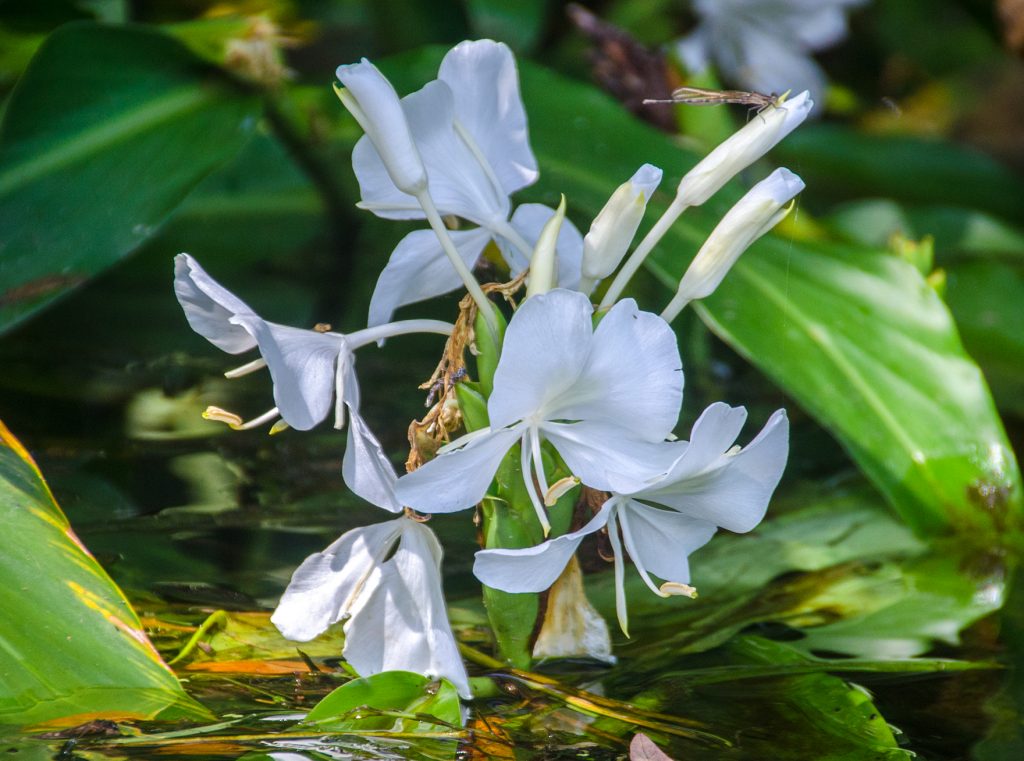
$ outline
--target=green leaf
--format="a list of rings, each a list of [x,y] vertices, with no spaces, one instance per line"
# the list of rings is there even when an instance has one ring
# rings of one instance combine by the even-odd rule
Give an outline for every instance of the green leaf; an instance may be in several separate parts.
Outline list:
[[[0,557],[0,606],[7,621],[17,621],[17,626],[5,626],[0,654],[0,724],[30,724],[62,719],[80,723],[101,715],[141,719],[212,718],[204,708],[188,697],[149,641],[126,598],[77,539],[31,457],[0,422],[0,519],[8,539]]]
[[[1020,531],[1019,472],[981,372],[964,351],[947,308],[912,266],[887,253],[835,245],[809,245],[770,239],[747,254],[714,295],[696,309],[714,331],[766,373],[831,430],[909,524],[925,534],[954,530],[985,546],[1020,537],[999,535],[1006,527]],[[675,282],[681,273],[664,250],[655,256],[650,266],[665,283]],[[985,494],[992,494],[992,508],[986,506]]]
[[[417,733],[442,731],[461,725],[461,708],[456,688],[446,680],[432,680],[422,675],[403,671],[389,671],[350,681],[324,697],[303,720],[303,724],[316,726],[318,730],[333,732],[388,730]]]
[[[826,124],[805,124],[788,136],[775,150],[776,161],[796,168],[807,184],[806,194],[826,194],[845,199],[863,196],[888,196],[903,202],[957,206],[983,210],[1013,220],[1024,218],[1024,180],[994,159],[983,153],[945,141],[913,137],[872,135],[855,131],[849,127]]]
[[[960,328],[966,347],[983,368],[999,404],[1019,416],[1024,416],[1024,376],[1020,371],[1024,364],[1024,302],[1024,273],[1020,268],[994,261],[968,261],[951,264],[947,269],[946,298]]]
[[[786,676],[771,686],[777,691],[785,713],[794,712],[809,734],[833,738],[827,745],[831,753],[817,757],[838,758],[849,757],[835,752],[844,747],[873,750],[872,759],[906,759],[906,753],[899,749],[892,731],[873,702],[870,693],[837,677],[821,673]],[[739,660],[771,667],[787,666],[798,667],[808,664],[809,659],[784,644],[756,637],[739,638],[730,645],[731,654]]]
[[[10,328],[73,287],[118,261],[146,241],[200,180],[239,150],[253,129],[259,103],[169,37],[148,29],[128,26],[110,27],[85,22],[66,25],[47,38],[13,92],[0,133],[0,227],[5,231],[5,246],[0,256],[4,290],[0,294],[0,332]]]

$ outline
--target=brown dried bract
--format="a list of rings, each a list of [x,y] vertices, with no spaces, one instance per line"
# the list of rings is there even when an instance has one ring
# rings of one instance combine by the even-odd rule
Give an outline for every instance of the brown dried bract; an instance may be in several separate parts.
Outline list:
[[[455,384],[467,376],[465,353],[467,349],[473,351],[474,332],[473,327],[477,312],[477,306],[470,295],[466,295],[459,303],[459,314],[440,361],[431,377],[418,388],[428,391],[426,405],[431,408],[423,419],[411,421],[408,431],[410,450],[406,463],[406,472],[411,472],[434,457],[441,446],[450,440],[450,434],[462,425],[462,420],[455,396]],[[486,294],[497,293],[514,306],[513,296],[523,287],[527,273],[525,271],[508,283],[492,283],[481,285]]]

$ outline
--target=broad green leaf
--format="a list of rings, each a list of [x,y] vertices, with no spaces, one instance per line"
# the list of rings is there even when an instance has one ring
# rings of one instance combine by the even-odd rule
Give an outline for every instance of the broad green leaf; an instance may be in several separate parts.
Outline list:
[[[200,180],[238,151],[252,132],[259,103],[167,36],[142,27],[109,27],[85,22],[66,25],[47,38],[13,92],[0,132],[0,229],[4,229],[4,248],[0,255],[0,331],[7,330],[51,301],[127,255],[148,239]]]
[[[947,269],[946,299],[956,319],[967,349],[983,368],[1000,406],[1015,413],[1019,417],[1024,415],[1024,324],[1024,271],[1011,265],[993,261],[966,261],[953,263]]]
[[[863,758],[863,751],[870,749],[874,759],[906,759],[906,753],[899,749],[891,729],[873,702],[868,692],[839,678],[826,674],[818,673],[788,676],[778,680],[769,687],[778,694],[782,714],[804,723],[807,734],[833,738],[815,754],[815,758]],[[736,640],[729,648],[734,658],[754,664],[798,667],[807,664],[808,659],[784,644],[760,638],[749,637]],[[746,686],[756,692],[757,687]]]
[[[913,267],[889,253],[830,244],[808,245],[771,238],[748,253],[714,295],[696,309],[714,331],[766,373],[831,430],[909,524],[925,534],[953,530],[982,546],[1019,538],[1019,471],[981,373],[964,351],[947,308]],[[681,272],[666,249],[654,256],[650,266],[665,283],[675,282]]]
[[[18,624],[5,626],[0,651],[0,724],[33,724],[61,719],[76,723],[101,716],[143,719],[211,718],[204,708],[188,697],[148,640],[129,603],[73,533],[31,457],[0,422],[0,523],[5,526],[6,545],[0,555],[0,605],[6,621]]]
[[[422,675],[403,671],[389,671],[350,681],[333,691],[317,704],[302,721],[306,725],[313,725],[320,730],[332,732],[379,730],[392,730],[406,732],[435,732],[461,726],[461,707],[457,691],[451,683],[444,679],[434,681]]]
[[[893,201],[872,200],[848,204],[829,216],[829,224],[851,240],[868,245],[886,246],[893,234],[915,238],[934,237],[936,257],[945,273],[944,297],[955,319],[967,350],[982,368],[1000,408],[1024,415],[1024,379],[1019,371],[1024,364],[1024,314],[1019,307],[1024,301],[1024,277],[1017,264],[1024,259],[1024,233],[986,214],[972,210],[943,207],[905,208]]]
[[[988,155],[947,141],[914,137],[864,134],[846,126],[827,124],[804,124],[779,144],[775,154],[779,163],[793,167],[807,183],[805,194],[827,194],[842,199],[885,196],[904,202],[958,206],[991,212],[1012,221],[1024,217],[1024,180]]]

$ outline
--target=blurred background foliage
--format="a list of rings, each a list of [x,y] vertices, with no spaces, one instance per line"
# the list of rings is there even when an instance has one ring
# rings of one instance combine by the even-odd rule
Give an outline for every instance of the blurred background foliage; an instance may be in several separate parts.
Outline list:
[[[264,410],[270,385],[260,376],[224,381],[225,358],[187,327],[171,290],[171,258],[185,250],[269,320],[303,327],[326,321],[342,332],[363,327],[372,286],[394,245],[410,228],[361,213],[348,154],[361,133],[330,90],[335,66],[366,56],[379,64],[404,95],[433,77],[443,51],[464,38],[494,37],[516,50],[541,180],[518,199],[551,203],[566,192],[570,217],[583,231],[612,190],[646,160],[664,168],[667,179],[652,205],[663,208],[676,181],[700,155],[751,116],[741,109],[639,108],[638,101],[683,83],[730,84],[688,79],[668,47],[696,21],[684,0],[623,0],[586,4],[595,19],[552,0],[316,0],[229,2],[150,0],[5,0],[0,15],[0,417],[33,453],[86,544],[134,598],[243,609],[272,605],[295,565],[342,530],[378,517],[344,492],[340,477],[341,439],[331,432],[231,435],[198,415],[209,404],[253,414]],[[771,525],[756,539],[771,570],[667,622],[649,621],[655,649],[669,642],[658,634],[686,624],[683,652],[723,651],[688,668],[805,660],[822,651],[866,658],[920,656],[1001,607],[1019,548],[1024,510],[1016,459],[1024,408],[1024,11],[1011,0],[874,0],[851,13],[849,38],[815,57],[830,77],[825,114],[794,132],[770,157],[801,175],[808,185],[788,223],[748,253],[717,295],[677,322],[687,377],[682,437],[699,410],[715,399],[748,406],[755,422],[786,405],[795,424],[790,464]],[[365,416],[397,463],[404,459],[406,423],[423,412],[415,385],[430,375],[439,346],[394,341],[359,356]],[[685,214],[631,290],[644,308],[661,309],[681,271],[742,185],[736,182],[710,205]],[[964,736],[964,747],[985,736],[986,758],[1012,757],[1019,742],[1019,676]],[[472,526],[435,520],[447,548],[448,593],[471,597]],[[732,636],[781,619],[803,634],[806,648],[783,652]],[[621,692],[637,699],[639,674],[667,669],[653,650],[639,653]],[[706,585],[730,578],[726,541],[715,540]],[[1023,646],[982,628],[973,658]],[[403,309],[403,314],[451,319],[455,297]],[[786,683],[786,697],[805,707],[802,690],[843,690],[839,679],[829,684]],[[682,682],[641,699],[670,705]],[[871,749],[896,746],[893,735],[871,729]],[[847,737],[821,717],[818,737]],[[863,526],[875,526],[872,542],[856,539]],[[1019,641],[1019,620],[1005,626]]]

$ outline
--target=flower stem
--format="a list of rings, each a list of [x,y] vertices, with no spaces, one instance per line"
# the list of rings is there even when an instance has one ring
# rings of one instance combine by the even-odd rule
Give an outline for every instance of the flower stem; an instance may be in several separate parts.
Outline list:
[[[600,304],[598,309],[608,309],[615,303],[630,280],[637,271],[647,256],[688,206],[677,196],[630,256],[624,264],[612,282]]]
[[[413,319],[393,322],[356,331],[346,336],[346,341],[350,349],[354,350],[378,341],[401,335],[417,333],[431,333],[450,336],[454,328],[453,324],[442,321],[425,319]]]
[[[424,189],[416,196],[426,215],[427,219],[438,238],[444,251],[483,315],[489,330],[496,340],[498,332],[498,325],[490,306],[489,301],[470,270],[462,260],[438,212],[428,191]]]

